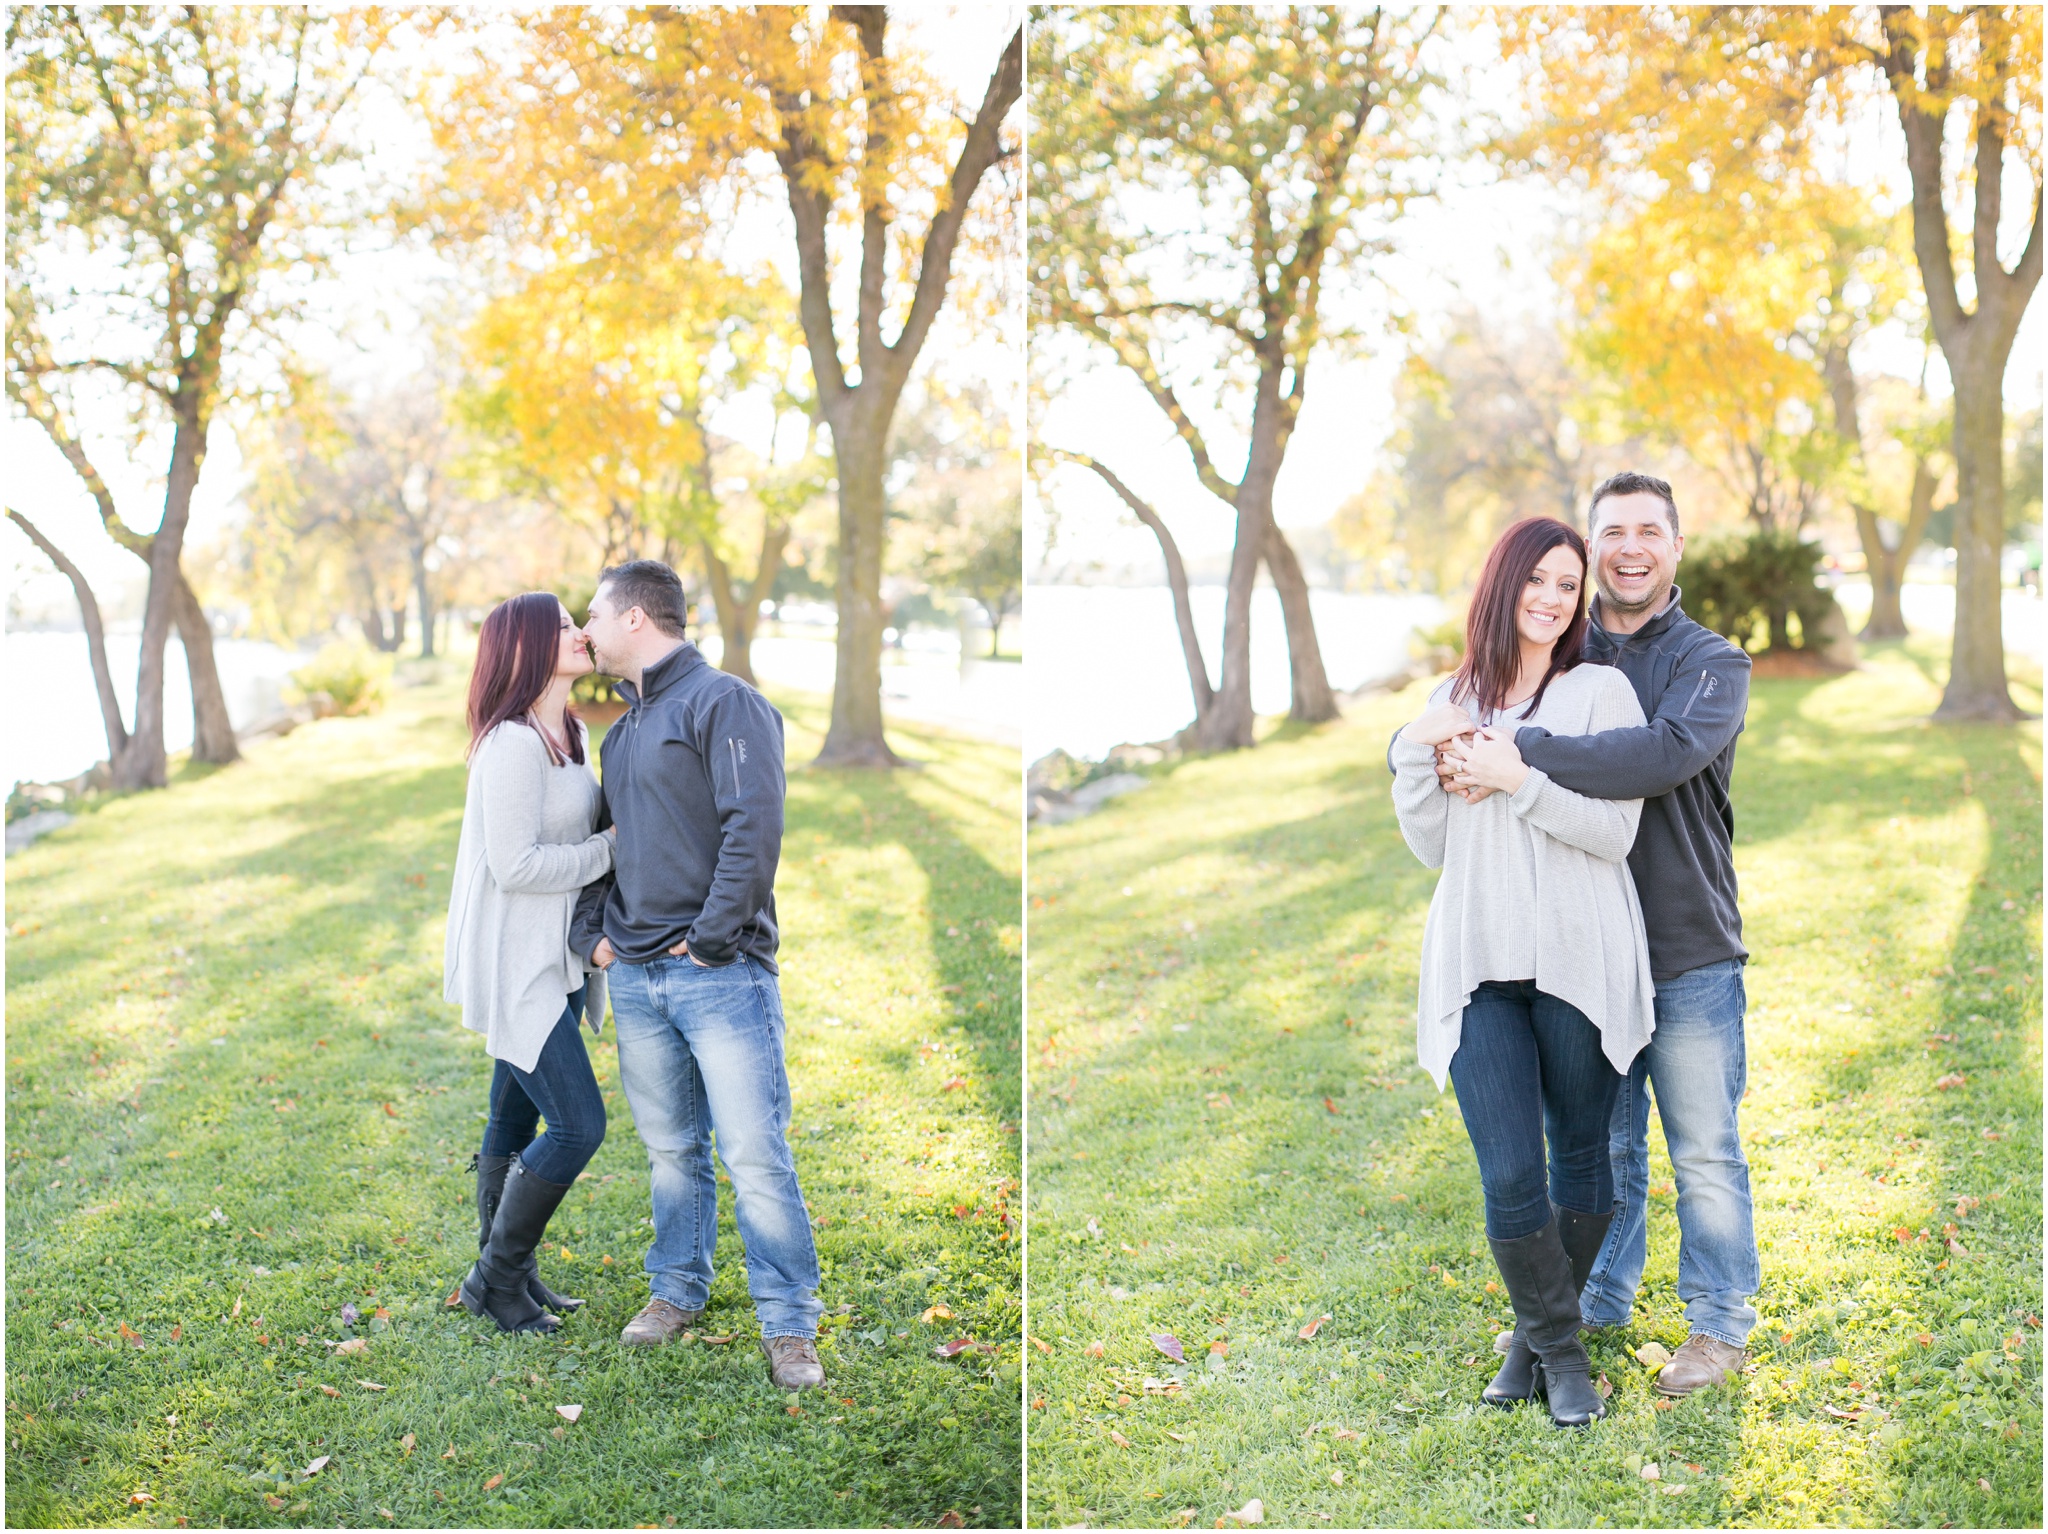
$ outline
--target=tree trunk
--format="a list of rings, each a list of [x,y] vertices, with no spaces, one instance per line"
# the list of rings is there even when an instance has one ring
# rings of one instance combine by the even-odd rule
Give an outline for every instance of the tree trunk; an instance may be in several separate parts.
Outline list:
[[[176,623],[186,656],[193,709],[192,761],[223,766],[240,759],[241,753],[218,674],[211,628],[198,598],[180,569],[178,576]]]
[[[1872,604],[1869,618],[1859,638],[1866,640],[1904,638],[1907,634],[1901,603],[1902,586],[1908,564],[1923,538],[1933,511],[1933,497],[1938,481],[1924,457],[1916,456],[1907,518],[1897,547],[1887,548],[1877,519],[1871,508],[1858,503],[1854,509],[1871,582]]]
[[[827,766],[892,767],[901,763],[886,741],[881,705],[880,664],[886,613],[879,595],[885,532],[885,440],[890,413],[859,409],[864,400],[855,403],[860,419],[834,422],[833,443],[838,472],[839,537],[836,597],[838,620],[834,693],[829,729],[817,762]]]
[[[111,673],[101,614],[95,597],[81,570],[20,513],[9,508],[7,514],[70,581],[78,602],[108,744],[108,762],[120,758],[129,738]]]
[[[2002,353],[1990,359],[1991,367],[1959,346],[1948,358],[1955,386],[1953,448],[1959,474],[1955,519],[1957,556],[1954,637],[1949,679],[1935,719],[2009,722],[2025,717],[2009,696],[2002,637],[2002,594],[2000,565],[2004,528]]]
[[[1135,494],[1113,471],[1092,458],[1069,454],[1076,461],[1096,472],[1154,535],[1160,546],[1175,610],[1176,621],[1196,714],[1196,735],[1200,740],[1204,721],[1213,708],[1215,693],[1209,678],[1191,608],[1188,577],[1175,539],[1154,508]]]
[[[425,562],[426,548],[417,546],[412,551],[415,598],[418,614],[421,637],[421,659],[433,658],[435,652],[435,612],[430,585],[430,575]]]
[[[1322,723],[1339,717],[1338,703],[1327,678],[1314,625],[1309,589],[1295,553],[1276,524],[1270,522],[1261,552],[1281,602],[1289,651],[1291,686],[1290,720],[1307,723]]]
[[[700,549],[721,635],[721,669],[753,685],[758,685],[751,668],[750,634],[741,620],[738,600],[733,590],[730,570],[707,537],[700,542]]]
[[[180,563],[192,496],[203,454],[204,429],[187,410],[176,426],[166,490],[166,511],[161,525],[150,541],[150,575],[140,647],[134,729],[124,749],[111,764],[111,784],[117,791],[164,787],[168,779],[164,737],[163,690],[166,644],[177,615],[184,582]]]

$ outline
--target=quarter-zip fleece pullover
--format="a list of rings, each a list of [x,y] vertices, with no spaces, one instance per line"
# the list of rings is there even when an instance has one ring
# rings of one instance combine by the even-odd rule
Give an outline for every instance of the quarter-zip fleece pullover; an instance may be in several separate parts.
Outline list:
[[[1596,597],[1582,650],[1587,661],[1617,667],[1633,686],[1648,722],[1643,726],[1560,737],[1537,725],[1517,729],[1515,742],[1525,763],[1561,786],[1590,798],[1643,801],[1639,828],[1627,859],[1641,906],[1653,979],[1662,982],[1702,965],[1749,956],[1743,942],[1732,853],[1733,815],[1729,790],[1737,739],[1744,726],[1751,664],[1747,653],[1682,612],[1682,590],[1675,586],[1666,609],[1634,634],[1615,634],[1601,627]],[[1390,744],[1388,770],[1396,770]]]
[[[582,890],[571,932],[571,948],[587,958],[603,936],[626,963],[649,963],[683,940],[699,962],[722,967],[745,953],[775,973],[778,937],[773,890],[785,815],[782,717],[753,686],[710,665],[695,645],[687,641],[644,671],[640,688],[622,680],[616,689],[630,710],[606,732],[600,751],[602,782],[598,828],[618,824],[613,872]]]
[[[1746,652],[1684,614],[1676,586],[1665,610],[1633,634],[1615,634],[1601,627],[1596,597],[1583,648],[1586,660],[1617,667],[1633,686],[1648,721],[1645,726],[1566,736],[1531,725],[1515,732],[1523,761],[1563,787],[1592,798],[1643,801],[1640,825],[1628,859],[1642,909],[1653,978],[1661,982],[1709,963],[1745,958],[1732,848],[1734,820],[1729,790],[1738,736],[1744,727],[1751,662]]]

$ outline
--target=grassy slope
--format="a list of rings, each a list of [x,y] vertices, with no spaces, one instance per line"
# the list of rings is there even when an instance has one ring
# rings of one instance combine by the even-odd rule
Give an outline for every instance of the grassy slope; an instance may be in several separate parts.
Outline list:
[[[2040,1524],[2040,730],[1926,726],[1937,692],[1927,650],[1891,646],[1847,679],[1758,684],[1739,756],[1737,850],[1749,944],[1751,1088],[1744,1115],[1766,1279],[1752,1368],[1740,1386],[1660,1409],[1632,1347],[1683,1341],[1670,1170],[1654,1122],[1650,1261],[1634,1324],[1593,1344],[1596,1364],[1614,1382],[1614,1419],[1581,1436],[1477,1403],[1505,1308],[1484,1242],[1477,1176],[1453,1096],[1438,1096],[1415,1064],[1411,1015],[1421,926],[1433,880],[1399,840],[1382,763],[1387,734],[1420,706],[1419,688],[1323,731],[1272,739],[1250,755],[1191,762],[1084,822],[1032,835],[1029,1331],[1052,1351],[1029,1353],[1030,1516],[1035,1525],[1209,1523],[1255,1495],[1282,1525],[1895,1524]],[[1176,1395],[1146,1394],[1172,1368],[1147,1335],[1172,1331],[1186,1344],[1191,1376]],[[1214,1340],[1228,1346],[1214,1375],[1202,1355]],[[1298,1329],[1329,1314],[1312,1343]]]
[[[1014,751],[903,729],[896,741],[926,767],[888,777],[794,769],[779,894],[798,1164],[818,1224],[826,1306],[840,1309],[824,1352],[832,1388],[792,1413],[766,1383],[728,1198],[707,1335],[737,1333],[732,1343],[621,1351],[616,1331],[645,1299],[646,1165],[620,1093],[610,1032],[592,1053],[611,1111],[610,1137],[553,1228],[566,1246],[543,1254],[550,1279],[592,1301],[555,1339],[503,1337],[443,1302],[475,1252],[470,1175],[490,1062],[439,997],[442,931],[464,784],[454,685],[405,692],[377,718],[327,721],[255,750],[246,764],[111,805],[8,862],[7,1513],[9,1524],[692,1525],[928,1524],[954,1509],[973,1525],[1017,1517],[1019,1258],[1000,1221],[1019,1174],[1017,765]],[[824,715],[816,700],[785,700],[793,765],[814,756]],[[938,1363],[932,1344],[960,1334],[998,1341],[998,1352]],[[345,1301],[362,1310],[366,1355],[335,1356]],[[919,1324],[934,1302],[959,1319]]]

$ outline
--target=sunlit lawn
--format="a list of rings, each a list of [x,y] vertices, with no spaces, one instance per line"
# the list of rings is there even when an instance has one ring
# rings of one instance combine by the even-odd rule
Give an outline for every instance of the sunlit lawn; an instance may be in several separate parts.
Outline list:
[[[645,1300],[646,1162],[620,1093],[610,1031],[592,1053],[611,1113],[610,1135],[542,1252],[549,1280],[591,1300],[555,1337],[505,1337],[444,1302],[475,1253],[472,1176],[490,1061],[439,997],[443,922],[463,795],[458,683],[445,677],[364,720],[329,720],[254,749],[247,763],[112,804],[8,862],[7,1522],[20,1525],[819,1525],[1014,1524],[1018,1505],[1019,1253],[1005,1225],[1019,1182],[1017,753],[914,728],[893,737],[923,768],[884,777],[810,770],[824,716],[820,699],[778,697],[791,721],[789,825],[779,886],[797,1162],[819,1230],[830,1386],[792,1406],[767,1385],[728,1196],[711,1308],[693,1344],[622,1351],[616,1332]],[[995,1344],[941,1362],[932,1349],[957,1337]]]
[[[1412,1014],[1417,948],[1433,881],[1398,838],[1382,757],[1389,732],[1420,707],[1420,687],[1315,733],[1277,735],[1249,754],[1188,762],[1089,819],[1033,835],[1031,854],[1031,1273],[1028,1380],[1032,1523],[1203,1525],[1260,1498],[1268,1525],[2033,1525],[2041,1522],[2040,728],[1931,727],[1936,645],[1881,647],[1858,675],[1757,685],[1738,758],[1737,854],[1749,943],[1751,1088],[1744,1111],[1765,1277],[1751,1367],[1739,1385],[1666,1406],[1632,1349],[1684,1340],[1670,1168],[1654,1121],[1650,1266],[1633,1325],[1592,1344],[1615,1414],[1584,1435],[1555,1431],[1540,1411],[1493,1412],[1476,1399],[1495,1362],[1490,1336],[1511,1318],[1485,1249],[1476,1170],[1453,1096],[1438,1096],[1414,1062]],[[1178,1337],[1188,1364],[1178,1368],[1150,1340]],[[2016,693],[2038,710],[2038,676]]]

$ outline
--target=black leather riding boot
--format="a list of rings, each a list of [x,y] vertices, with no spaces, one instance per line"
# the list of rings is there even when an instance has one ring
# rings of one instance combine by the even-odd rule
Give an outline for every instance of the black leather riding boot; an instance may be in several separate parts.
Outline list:
[[[1572,1265],[1561,1239],[1555,1214],[1538,1232],[1509,1240],[1488,1239],[1514,1306],[1518,1333],[1536,1357],[1536,1388],[1547,1397],[1551,1419],[1559,1426],[1584,1426],[1606,1414],[1606,1406],[1590,1378],[1590,1361],[1578,1337],[1580,1315]]]
[[[473,1314],[489,1314],[504,1331],[553,1330],[560,1324],[534,1300],[528,1289],[534,1270],[534,1254],[549,1221],[571,1186],[545,1181],[515,1161],[507,1175],[484,1250],[461,1286],[461,1299]]]
[[[484,1156],[479,1154],[472,1159],[471,1169],[477,1173],[477,1196],[479,1219],[479,1256],[486,1245],[497,1206],[509,1168],[516,1158],[508,1156]],[[539,1274],[536,1262],[528,1284],[529,1294],[536,1303],[550,1310],[566,1314],[581,1308],[586,1302],[582,1299],[561,1294],[546,1284]]]

